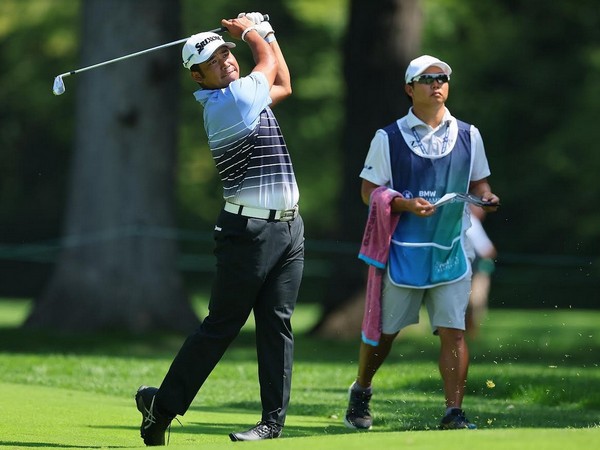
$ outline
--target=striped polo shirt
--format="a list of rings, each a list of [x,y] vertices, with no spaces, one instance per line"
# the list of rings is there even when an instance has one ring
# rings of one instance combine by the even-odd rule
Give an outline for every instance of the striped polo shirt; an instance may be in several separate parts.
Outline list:
[[[269,85],[263,73],[255,72],[234,81],[226,88],[214,90],[200,89],[194,93],[195,98],[204,106],[204,124],[210,149],[222,182],[224,199],[229,202],[245,206],[268,209],[283,210],[293,208],[299,200],[299,193],[289,153],[278,123],[270,108]]]

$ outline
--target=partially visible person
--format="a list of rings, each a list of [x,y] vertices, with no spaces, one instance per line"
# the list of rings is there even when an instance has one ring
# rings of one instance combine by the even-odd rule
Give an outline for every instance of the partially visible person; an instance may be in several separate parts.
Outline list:
[[[270,108],[291,94],[290,73],[271,26],[260,13],[251,13],[234,19],[220,21],[232,37],[246,42],[251,50],[255,65],[249,75],[241,77],[239,64],[231,51],[236,45],[211,32],[200,33],[189,37],[182,50],[183,64],[198,88],[193,95],[203,107],[204,125],[211,153],[222,181],[224,205],[214,228],[216,271],[209,303],[209,312],[198,329],[186,339],[172,363],[159,388],[140,386],[135,397],[137,408],[142,413],[141,435],[146,446],[165,445],[165,431],[176,416],[185,414],[200,389],[250,315],[254,313],[261,408],[261,416],[257,424],[246,431],[230,433],[231,441],[253,441],[281,437],[290,398],[294,343],[291,321],[302,276],[304,260],[304,224],[298,212],[299,193],[289,153],[279,125]]]
[[[381,214],[385,223],[375,227],[368,223],[362,245],[367,248],[374,242],[387,242],[389,253],[381,287],[380,310],[380,322],[371,328],[363,322],[363,336],[359,353],[358,376],[349,389],[349,401],[344,421],[347,427],[358,429],[370,429],[373,423],[370,408],[373,378],[387,357],[400,330],[419,321],[419,312],[423,304],[427,309],[433,333],[440,338],[439,366],[446,406],[438,427],[442,429],[475,429],[475,425],[468,420],[462,407],[469,363],[469,356],[465,335],[465,316],[471,288],[471,265],[464,248],[465,232],[470,224],[464,203],[449,203],[436,208],[433,204],[447,192],[469,192],[490,203],[484,210],[495,211],[500,200],[492,191],[487,179],[490,172],[481,136],[477,128],[453,117],[445,105],[448,97],[451,69],[448,64],[432,56],[425,55],[411,61],[405,73],[405,91],[413,103],[407,115],[376,132],[369,149],[362,172],[361,198],[372,209],[377,204],[372,197],[384,196],[389,199],[390,214]],[[398,213],[399,218],[391,236],[370,237],[368,230],[387,227],[392,222],[388,217]],[[373,286],[370,278],[367,292],[378,292]],[[369,222],[379,217],[370,213]],[[378,308],[378,302],[373,302],[369,307]],[[390,188],[398,195],[390,195]],[[379,333],[372,333],[374,327]]]
[[[474,252],[474,260],[472,264],[472,272],[471,291],[466,316],[466,330],[468,335],[473,338],[477,336],[482,322],[486,315],[488,307],[488,302],[491,283],[491,276],[495,269],[495,259],[497,255],[496,248],[483,227],[482,223],[485,218],[486,212],[480,207],[474,205],[470,205],[470,211],[471,225],[466,232],[467,242],[471,247]]]

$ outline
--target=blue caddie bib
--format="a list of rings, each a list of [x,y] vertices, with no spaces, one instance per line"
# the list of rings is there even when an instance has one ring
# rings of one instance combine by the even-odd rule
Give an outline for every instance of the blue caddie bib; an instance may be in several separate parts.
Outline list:
[[[408,287],[425,288],[452,282],[464,277],[469,271],[468,262],[462,240],[462,224],[465,206],[463,202],[445,204],[439,208],[433,216],[422,218],[410,213],[402,214],[393,235],[388,263],[388,269],[391,281],[396,285]],[[397,124],[393,123],[384,129],[388,135],[393,188],[407,198],[421,197],[433,203],[447,192],[468,192],[471,168],[471,151],[470,124],[458,121],[458,134],[456,142],[452,150],[444,156],[430,158],[417,155],[407,145]]]

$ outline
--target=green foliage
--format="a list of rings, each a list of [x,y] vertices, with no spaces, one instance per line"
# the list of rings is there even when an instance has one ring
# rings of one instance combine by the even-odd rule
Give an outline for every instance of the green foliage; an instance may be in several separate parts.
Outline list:
[[[447,59],[454,69],[449,107],[455,115],[473,123],[482,131],[492,171],[492,186],[502,199],[504,207],[494,218],[490,217],[488,226],[501,251],[594,255],[600,251],[600,214],[594,204],[600,193],[600,186],[593,179],[600,169],[600,157],[595,148],[589,125],[600,113],[600,90],[596,82],[600,71],[600,10],[594,0],[585,0],[577,3],[518,0],[499,2],[427,0],[425,42],[425,49]]]
[[[66,96],[58,100],[50,93],[54,76],[72,68],[77,45],[78,24],[76,15],[79,2],[71,1],[35,0],[3,0],[0,4],[0,62],[3,69],[0,73],[0,134],[0,232],[4,242],[32,241],[44,237],[56,237],[57,224],[62,218],[68,162],[71,153],[70,142],[73,132],[72,97]]]
[[[504,304],[550,305],[548,298],[568,298],[576,288],[583,302],[590,304],[600,278],[594,255],[600,254],[600,214],[596,204],[600,189],[596,179],[600,163],[590,126],[600,113],[600,13],[595,0],[583,0],[574,4],[565,1],[517,0],[498,2],[474,0],[422,0],[424,15],[423,51],[446,59],[454,69],[449,107],[457,117],[475,124],[482,132],[492,171],[491,183],[504,205],[497,214],[489,216],[485,224],[500,253],[496,282]],[[50,93],[54,76],[79,67],[79,0],[1,0],[0,11],[0,103],[0,233],[3,243],[25,243],[58,238],[66,200],[69,163],[73,149],[74,96],[78,75],[66,79],[67,93],[57,98]],[[341,47],[348,21],[349,0],[284,0],[224,0],[205,2],[182,0],[182,36],[217,27],[221,18],[252,9],[269,12],[292,73],[294,95],[275,109],[291,151],[301,191],[301,206],[309,238],[333,237],[344,158],[342,139],[344,84],[342,74]],[[177,227],[209,231],[221,204],[221,185],[206,145],[200,107],[192,98],[194,86],[185,70],[181,70],[181,119],[179,165],[177,180]],[[532,274],[510,257],[522,253],[581,256],[585,261],[556,263],[548,275],[546,261],[532,261],[540,269]],[[249,70],[252,63],[246,46],[236,48],[243,70]],[[21,271],[30,286],[41,277]],[[547,292],[540,292],[538,284],[554,283]],[[376,74],[364,83],[378,82]],[[196,251],[187,241],[185,250]]]

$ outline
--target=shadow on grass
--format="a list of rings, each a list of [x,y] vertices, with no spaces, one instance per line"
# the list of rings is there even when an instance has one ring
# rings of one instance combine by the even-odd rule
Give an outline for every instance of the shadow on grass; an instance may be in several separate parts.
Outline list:
[[[28,353],[43,354],[62,353],[103,356],[121,356],[145,358],[173,358],[185,339],[183,335],[151,333],[132,335],[120,332],[85,334],[61,333],[34,331],[17,328],[0,328],[0,351],[10,353]],[[596,335],[596,330],[586,328],[581,330],[557,330],[550,339],[547,335],[540,336],[533,331],[517,330],[509,334],[493,334],[488,337],[469,343],[472,364],[483,363],[506,364],[539,364],[561,366],[599,367],[600,341],[586,338]],[[296,334],[295,359],[308,362],[341,362],[356,361],[360,340],[346,341],[324,340],[304,334]],[[432,336],[409,336],[404,338],[401,333],[386,362],[427,361],[437,360],[439,349],[438,337]],[[255,340],[253,331],[242,330],[228,351],[228,357],[241,360],[255,360]]]
[[[17,328],[0,328],[0,351],[9,353],[42,354],[65,353],[77,355],[112,356],[125,356],[149,358],[168,358],[172,357],[184,341],[185,337],[180,335],[152,333],[140,335],[132,335],[117,332],[88,334],[76,333],[65,333],[34,331]]]
[[[339,434],[345,434],[351,432],[341,423],[323,426],[315,425],[289,425],[284,428],[283,437],[294,437],[292,438],[315,436],[326,434],[332,435]],[[232,423],[224,424],[205,423],[197,422],[192,422],[185,425],[185,431],[195,434],[218,435],[222,435],[226,436],[230,433],[244,431],[254,426],[254,424],[244,423],[230,424]]]
[[[586,397],[582,393],[566,396],[561,401],[551,405],[542,398],[533,398],[525,392],[517,393],[529,380],[516,381],[515,382],[515,393],[507,397],[498,395],[478,396],[472,392],[467,392],[464,405],[469,419],[480,428],[579,428],[599,426],[598,404],[587,408],[581,408],[581,401]],[[440,405],[443,401],[440,379],[431,381],[414,383],[410,388],[390,389],[382,389],[378,391],[378,398],[373,397],[372,407],[375,417],[379,416],[386,425],[386,430],[394,431],[423,430],[435,428],[441,419]],[[546,384],[543,389],[546,390],[557,384]],[[469,384],[474,384],[470,379]]]
[[[481,429],[538,428],[587,428],[600,426],[597,411],[575,411],[571,408],[548,407],[541,405],[526,405],[517,402],[513,404],[494,401],[480,403],[466,411],[469,419]],[[441,419],[440,398],[402,400],[402,396],[382,390],[371,403],[374,420],[373,428],[368,433],[437,430]],[[328,404],[302,404],[291,407],[290,414],[296,417],[300,416],[307,417],[311,423],[299,425],[290,420],[284,429],[284,436],[296,438],[323,435],[359,434],[359,431],[346,428],[343,423],[343,414],[327,417],[321,417],[313,412],[327,410]],[[196,420],[187,422],[182,419],[183,426],[173,423],[171,430],[172,435],[183,433],[227,436],[232,432],[244,431],[252,427],[255,423],[241,422],[225,423],[205,422]],[[257,421],[260,415],[260,404],[256,402],[229,402],[214,408],[192,407],[198,414],[215,412],[219,413],[246,414],[250,411],[257,411]]]

